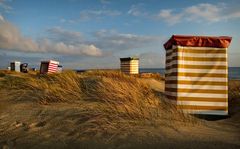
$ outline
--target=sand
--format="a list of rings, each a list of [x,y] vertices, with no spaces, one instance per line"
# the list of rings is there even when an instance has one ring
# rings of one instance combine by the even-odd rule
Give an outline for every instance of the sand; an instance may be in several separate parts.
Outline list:
[[[79,107],[82,103],[56,103],[48,105],[43,105],[39,104],[34,101],[22,100],[21,101],[9,99],[7,91],[1,91],[0,96],[0,146],[3,148],[120,148],[118,149],[127,148],[240,148],[240,108],[235,109],[235,114],[230,117],[211,120],[200,119],[200,123],[194,124],[178,125],[174,127],[163,121],[159,126],[138,126],[137,131],[126,133],[120,134],[118,138],[109,141],[105,139],[101,140],[101,137],[92,138],[90,140],[83,137],[79,131],[81,126],[79,123],[82,119]],[[149,84],[155,90],[159,92],[163,92],[164,82],[162,81],[151,79],[143,79],[142,81]]]

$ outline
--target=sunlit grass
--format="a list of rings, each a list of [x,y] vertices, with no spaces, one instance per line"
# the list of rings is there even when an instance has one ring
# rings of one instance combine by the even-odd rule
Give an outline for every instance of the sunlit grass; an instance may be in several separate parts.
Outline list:
[[[68,71],[60,74],[43,75],[33,72],[26,74],[10,72],[1,72],[0,77],[0,90],[4,90],[8,92],[8,96],[19,101],[23,100],[32,101],[38,104],[53,106],[57,103],[75,104],[79,105],[79,115],[82,119],[78,123],[81,129],[78,131],[87,136],[98,135],[109,135],[111,138],[121,132],[126,132],[133,131],[138,127],[148,125],[152,127],[161,127],[161,125],[168,125],[171,127],[177,127],[180,123],[185,125],[188,124],[197,124],[199,120],[178,110],[175,106],[167,101],[164,96],[155,93],[145,81],[141,81],[142,76],[138,75],[132,76],[126,75],[118,71],[99,71],[90,71],[82,73],[76,73],[72,71]],[[236,81],[229,81],[229,104],[239,101],[240,97],[240,82]],[[161,76],[154,76],[155,79],[160,80]]]

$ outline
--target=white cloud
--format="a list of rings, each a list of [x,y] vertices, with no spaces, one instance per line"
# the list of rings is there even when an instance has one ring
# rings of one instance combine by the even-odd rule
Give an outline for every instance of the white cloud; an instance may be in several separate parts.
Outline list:
[[[38,45],[33,41],[29,38],[23,37],[17,28],[13,25],[7,21],[6,21],[2,18],[0,21],[0,48],[5,49],[9,49],[18,50],[16,49],[28,51],[33,51],[38,48]]]
[[[165,55],[159,52],[160,53],[154,52],[145,52],[147,53],[142,53],[139,55],[140,61],[140,67],[145,68],[162,68],[165,64]]]
[[[113,50],[129,50],[138,48],[142,48],[150,46],[154,43],[163,43],[163,39],[164,40],[161,36],[156,36],[140,35],[132,34],[120,33],[116,31],[112,30],[101,30],[97,32],[95,32],[95,36],[97,40],[96,42],[95,42],[97,46],[104,49]]]
[[[76,23],[80,20],[78,19],[68,19],[70,20],[62,18],[58,20],[60,21],[58,22],[63,23],[67,23],[71,24]]]
[[[157,15],[154,15],[154,18],[158,20],[162,20],[169,24],[169,25],[173,25],[184,21],[195,22],[201,22],[212,23],[216,22],[229,20],[233,19],[240,18],[240,10],[238,9],[233,9],[228,5],[223,3],[213,4],[206,3],[203,3],[199,4],[180,9],[180,11],[175,9],[164,9],[160,11]]]
[[[4,21],[4,17],[0,14],[0,21]]]
[[[223,19],[227,20],[231,19],[240,18],[240,11],[235,11],[237,12],[233,12],[227,15],[222,17]]]
[[[110,4],[111,3],[110,0],[101,0],[99,1],[103,4]]]
[[[48,35],[48,39],[49,38],[54,41],[57,42],[64,42],[65,44],[69,44],[84,43],[84,39],[83,35],[79,32],[75,31],[69,31],[64,29],[60,27],[52,27],[54,28],[49,28],[47,31]]]
[[[62,23],[68,22],[67,21],[67,20],[63,18],[62,17],[59,21]]]
[[[82,10],[80,13],[80,21],[86,21],[92,19],[97,19],[101,18],[105,16],[116,16],[121,15],[121,12],[117,10]]]
[[[65,30],[60,27],[54,27],[49,29],[48,28],[48,32],[56,36],[61,35],[59,36],[71,37],[78,38],[78,39],[82,38],[82,36],[80,32],[69,31]]]
[[[39,45],[40,45],[38,50],[45,52],[52,52],[57,54],[70,55],[79,55],[96,56],[101,56],[102,54],[101,50],[93,45],[93,44],[88,45],[86,44],[77,44],[73,45],[69,44],[65,44],[64,42],[56,42],[58,43],[53,42],[50,40],[46,39],[42,39],[39,43]]]
[[[53,38],[46,39],[41,39],[37,41],[35,41],[30,38],[24,37],[16,27],[9,22],[3,19],[3,16],[1,20],[0,18],[0,48],[3,50],[8,50],[22,52],[44,53],[62,54],[67,55],[77,55],[96,56],[100,56],[102,55],[102,51],[93,44],[87,44],[79,42],[74,43],[68,42],[64,39],[70,38],[74,39],[76,36],[79,40],[81,38],[81,34],[78,32],[70,32],[60,29],[62,28],[57,28],[49,29],[49,31],[53,36]],[[58,39],[53,35],[59,35]],[[62,39],[64,41],[60,41],[61,37]],[[52,39],[55,38],[55,40]]]
[[[157,16],[158,19],[162,19],[168,23],[168,24],[173,25],[181,21],[183,14],[179,13],[181,14],[172,14],[172,11],[174,10],[167,9],[163,9],[165,10],[161,10],[159,14]]]
[[[79,17],[77,18],[73,18],[69,19],[65,18],[60,18],[59,21],[61,23],[67,23],[71,24],[81,22],[95,20],[100,20],[104,18],[105,17],[112,17],[121,15],[122,13],[121,11],[108,9],[86,9],[88,10],[84,10],[80,11]]]
[[[140,16],[141,17],[149,15],[148,14],[143,8],[144,4],[140,3],[138,4],[132,5],[130,9],[129,9],[127,13],[130,15],[135,16]]]
[[[9,1],[5,0],[0,0],[0,8],[4,10],[4,12],[8,12],[6,13],[11,12],[12,9],[13,8],[6,3]]]
[[[18,28],[2,18],[0,22],[0,47],[2,50],[9,51],[27,52],[36,53],[50,53],[54,54],[78,56],[84,55],[89,56],[108,56],[113,54],[116,52],[125,50],[148,49],[154,44],[162,44],[165,39],[160,36],[143,35],[120,33],[114,30],[101,30],[94,33],[91,40],[86,40],[80,32],[66,30],[60,27],[55,27],[47,29],[47,36],[35,40],[26,37],[22,35]],[[100,50],[104,48],[104,51]]]
[[[214,5],[206,3],[202,3],[204,4],[199,4],[195,6],[191,6],[186,8],[183,13],[185,13],[185,17],[189,20],[191,21],[195,21],[204,20],[210,22],[216,22],[221,20],[222,13],[221,15],[221,13],[223,10],[224,9],[223,6],[219,5]]]

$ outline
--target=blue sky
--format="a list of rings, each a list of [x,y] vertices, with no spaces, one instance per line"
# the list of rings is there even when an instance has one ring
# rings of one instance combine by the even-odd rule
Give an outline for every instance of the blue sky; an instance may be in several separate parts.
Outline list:
[[[114,0],[43,0],[39,1],[25,0],[0,0],[0,68],[6,68],[10,60],[18,60],[24,62],[29,62],[31,66],[39,66],[40,60],[52,59],[59,60],[62,65],[66,68],[82,69],[89,68],[119,68],[119,57],[134,56],[140,57],[140,67],[151,68],[164,68],[165,52],[162,45],[169,39],[172,34],[221,36],[226,35],[234,38],[229,49],[229,66],[240,66],[240,52],[239,48],[240,38],[240,33],[239,29],[240,23],[240,5],[239,1],[235,0],[222,1],[218,0],[180,0],[170,0],[166,1],[152,0],[145,1],[141,0],[122,0],[120,1]]]

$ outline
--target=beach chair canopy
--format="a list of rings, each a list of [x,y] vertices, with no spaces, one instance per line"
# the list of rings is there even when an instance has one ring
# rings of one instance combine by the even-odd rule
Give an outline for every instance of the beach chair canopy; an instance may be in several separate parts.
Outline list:
[[[167,49],[171,49],[173,45],[176,46],[194,47],[207,47],[224,48],[228,48],[228,47],[230,44],[232,38],[227,36],[218,36],[220,37],[214,36],[195,36],[177,35],[173,35],[164,45],[164,47],[167,51]]]

